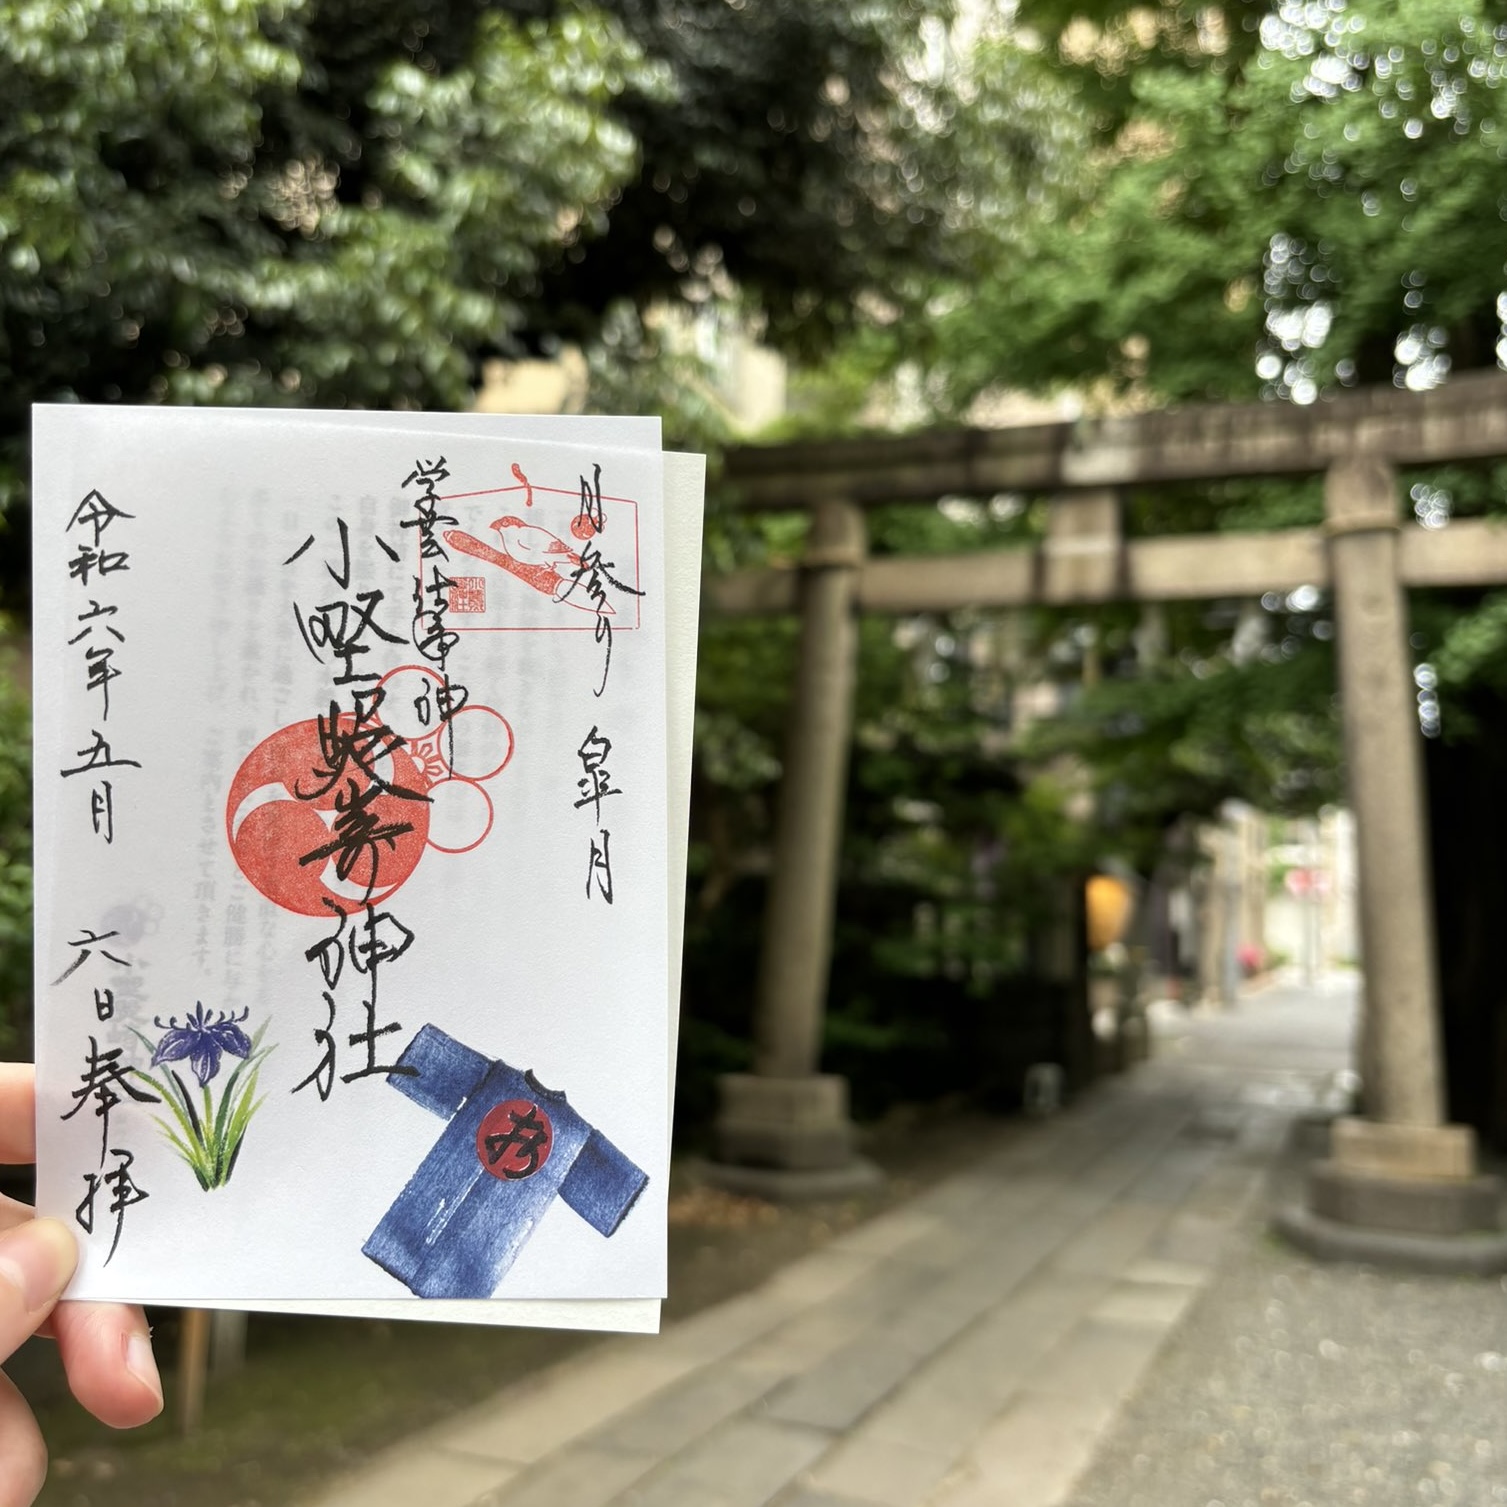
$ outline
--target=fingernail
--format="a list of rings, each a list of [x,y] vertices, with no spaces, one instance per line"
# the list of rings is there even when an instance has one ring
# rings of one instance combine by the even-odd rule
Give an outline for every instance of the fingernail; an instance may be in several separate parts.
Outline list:
[[[28,1311],[35,1312],[56,1299],[73,1275],[79,1257],[74,1237],[62,1223],[49,1217],[30,1220],[0,1235],[0,1278],[11,1282],[21,1294]]]
[[[127,1337],[125,1343],[125,1367],[133,1376],[155,1393],[160,1405],[163,1395],[161,1381],[150,1338],[146,1333],[134,1332]]]

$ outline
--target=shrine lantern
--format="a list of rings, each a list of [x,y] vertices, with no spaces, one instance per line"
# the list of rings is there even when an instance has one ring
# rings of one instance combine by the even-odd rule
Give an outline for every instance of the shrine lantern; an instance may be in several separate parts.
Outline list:
[[[1087,880],[1085,890],[1088,947],[1092,951],[1100,951],[1121,940],[1128,929],[1134,908],[1134,898],[1130,885],[1113,875],[1095,874]]]

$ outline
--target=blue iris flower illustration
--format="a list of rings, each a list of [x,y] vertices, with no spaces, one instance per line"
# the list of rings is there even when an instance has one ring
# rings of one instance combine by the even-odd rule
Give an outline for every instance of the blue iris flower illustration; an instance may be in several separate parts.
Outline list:
[[[162,1133],[205,1191],[226,1185],[232,1175],[252,1119],[266,1098],[256,1095],[261,1063],[274,1048],[261,1045],[269,1023],[264,1021],[250,1037],[240,1028],[250,1011],[208,1013],[200,1000],[180,1025],[175,1015],[166,1022],[154,1017],[154,1024],[163,1034],[155,1044],[139,1030],[132,1033],[151,1055],[149,1069],[134,1068],[134,1074],[158,1093],[171,1119],[155,1119]],[[239,1059],[215,1091],[210,1088],[226,1055]],[[186,1060],[198,1085],[196,1093],[172,1065]]]
[[[176,1016],[170,1016],[166,1025],[157,1017],[153,1024],[165,1032],[153,1053],[150,1066],[187,1059],[201,1087],[207,1087],[219,1071],[224,1053],[245,1060],[253,1050],[253,1043],[238,1023],[248,1018],[249,1010],[235,1016],[221,1011],[211,1020],[201,1003],[197,1002],[195,1011],[187,1015],[183,1024],[179,1025]]]

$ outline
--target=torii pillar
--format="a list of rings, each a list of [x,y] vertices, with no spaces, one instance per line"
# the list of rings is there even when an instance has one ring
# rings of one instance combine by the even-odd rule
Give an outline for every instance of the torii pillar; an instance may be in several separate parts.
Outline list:
[[[818,1071],[829,977],[857,660],[857,584],[866,546],[862,512],[850,502],[828,501],[817,505],[801,568],[799,657],[778,808],[771,880],[756,995],[754,1071],[720,1078],[716,1160],[707,1169],[719,1186],[772,1198],[841,1196],[879,1182],[878,1168],[854,1154],[846,1078]]]
[[[1325,491],[1349,794],[1356,822],[1364,989],[1364,1117],[1341,1118],[1332,1127],[1330,1156],[1310,1172],[1305,1206],[1282,1210],[1276,1223],[1293,1241],[1316,1255],[1418,1266],[1441,1271],[1507,1270],[1507,1237],[1499,1232],[1498,1180],[1477,1175],[1474,1135],[1470,1127],[1446,1122],[1420,731],[1409,648],[1406,594],[1399,577],[1398,484],[1390,463],[1354,456],[1335,463],[1328,472]]]

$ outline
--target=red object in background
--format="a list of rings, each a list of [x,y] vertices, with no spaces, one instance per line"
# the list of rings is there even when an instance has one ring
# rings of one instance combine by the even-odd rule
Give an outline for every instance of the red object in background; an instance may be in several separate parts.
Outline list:
[[[1289,870],[1284,877],[1284,886],[1292,896],[1302,898],[1328,895],[1330,888],[1330,877],[1326,869],[1297,867]]]
[[[327,917],[334,911],[347,913],[362,902],[385,900],[411,876],[426,848],[430,807],[424,799],[408,799],[385,788],[366,798],[375,783],[354,757],[335,774],[327,743],[353,736],[357,725],[353,713],[338,716],[333,732],[317,718],[293,724],[269,736],[248,755],[233,780],[226,805],[226,831],[234,859],[244,875],[269,901],[297,914]],[[349,846],[351,863],[343,880],[335,874],[336,855],[304,860],[338,840],[334,830],[339,805],[360,802],[364,840],[353,834]],[[399,747],[373,761],[383,786],[424,794],[430,784],[409,754]]]

